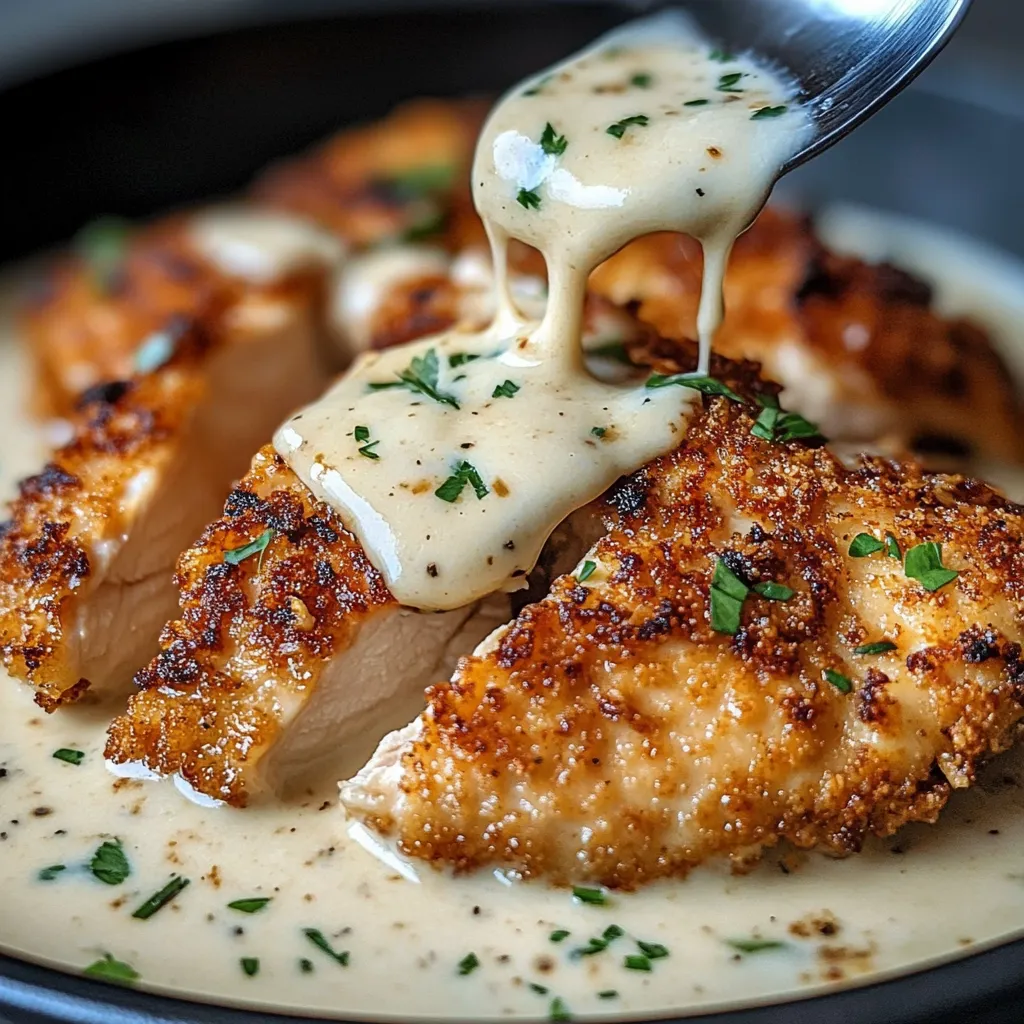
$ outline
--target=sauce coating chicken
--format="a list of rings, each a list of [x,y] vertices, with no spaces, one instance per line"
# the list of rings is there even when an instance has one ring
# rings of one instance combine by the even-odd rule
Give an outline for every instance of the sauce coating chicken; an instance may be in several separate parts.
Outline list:
[[[752,433],[761,385],[750,370],[718,359],[712,370],[746,400],[706,399],[682,446],[617,484],[601,509],[608,529],[579,567],[462,661],[451,681],[429,689],[426,710],[411,726],[386,738],[366,768],[340,788],[344,805],[410,856],[463,871],[488,866],[564,884],[584,881],[629,888],[724,855],[742,862],[781,840],[840,853],[857,850],[869,834],[887,835],[909,821],[934,821],[952,789],[971,784],[978,761],[1009,746],[1024,709],[1024,510],[978,482],[877,459],[848,471],[825,449],[767,440]],[[927,544],[929,565],[949,567],[956,575],[914,576]],[[671,358],[655,363],[665,372],[678,368]]]

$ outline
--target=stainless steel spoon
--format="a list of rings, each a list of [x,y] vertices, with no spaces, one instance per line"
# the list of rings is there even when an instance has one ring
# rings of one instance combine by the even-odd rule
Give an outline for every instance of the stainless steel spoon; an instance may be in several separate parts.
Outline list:
[[[811,142],[783,167],[783,174],[823,151],[851,131],[906,86],[940,52],[962,20],[972,0],[690,0],[684,4],[708,34],[733,49],[760,53],[790,72],[799,83],[816,128]]]

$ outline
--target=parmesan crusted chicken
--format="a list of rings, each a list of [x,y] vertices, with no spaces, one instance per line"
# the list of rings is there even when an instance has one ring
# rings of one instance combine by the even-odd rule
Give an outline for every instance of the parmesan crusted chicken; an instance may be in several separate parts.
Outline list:
[[[463,871],[485,866],[562,883],[586,881],[627,889],[723,855],[742,862],[781,840],[838,853],[857,850],[870,834],[888,835],[908,821],[934,821],[952,789],[971,784],[978,761],[1009,746],[1024,710],[1024,509],[977,482],[876,459],[846,470],[827,450],[779,440],[775,428],[754,431],[753,393],[763,388],[750,371],[718,359],[712,371],[746,399],[706,398],[681,447],[618,483],[601,508],[607,530],[576,573],[559,578],[544,599],[526,607],[461,663],[451,681],[428,690],[427,709],[412,725],[386,738],[369,764],[340,790],[345,807],[412,857]]]

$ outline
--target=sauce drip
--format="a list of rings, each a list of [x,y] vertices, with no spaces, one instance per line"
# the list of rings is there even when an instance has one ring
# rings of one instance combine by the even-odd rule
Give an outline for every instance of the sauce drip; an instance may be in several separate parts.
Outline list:
[[[698,374],[706,374],[712,339],[722,316],[722,279],[732,242],[760,210],[783,164],[800,146],[810,126],[802,109],[793,105],[788,82],[746,58],[717,53],[685,17],[673,12],[632,23],[507,94],[494,108],[481,134],[472,171],[473,198],[492,246],[497,312],[484,331],[456,330],[364,357],[318,402],[294,416],[275,435],[276,449],[317,496],[335,508],[358,537],[398,601],[425,610],[452,609],[497,590],[517,588],[535,563],[548,536],[569,513],[595,498],[619,477],[673,448],[682,437],[697,393],[684,387],[645,388],[643,375],[614,384],[596,379],[586,366],[583,309],[589,272],[630,240],[659,229],[686,232],[701,241],[705,252]],[[548,265],[548,302],[540,321],[524,316],[509,287],[505,253],[511,237],[540,249]]]

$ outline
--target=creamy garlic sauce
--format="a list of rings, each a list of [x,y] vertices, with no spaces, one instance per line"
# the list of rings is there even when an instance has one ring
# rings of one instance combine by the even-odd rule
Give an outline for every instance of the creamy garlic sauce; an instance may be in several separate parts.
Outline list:
[[[698,324],[701,345],[697,374],[706,374],[712,337],[722,317],[722,279],[731,244],[755,217],[786,160],[797,152],[811,129],[806,112],[792,101],[790,83],[747,57],[719,54],[686,17],[671,12],[629,24],[559,65],[511,90],[494,108],[481,133],[472,170],[473,197],[491,243],[497,311],[491,326],[473,334],[461,329],[361,358],[327,395],[291,419],[275,434],[275,447],[304,483],[346,521],[400,603],[423,609],[453,609],[492,592],[519,587],[557,523],[608,488],[616,479],[674,447],[682,437],[697,392],[683,387],[644,387],[643,378],[616,384],[596,379],[586,367],[582,343],[584,298],[589,273],[630,240],[656,230],[682,231],[702,241],[705,270]],[[509,286],[505,252],[512,237],[541,251],[548,266],[548,303],[540,321],[525,316]]]
[[[1000,757],[983,772],[980,786],[955,794],[936,827],[914,826],[846,861],[794,853],[772,856],[749,874],[733,876],[720,864],[696,871],[683,883],[658,884],[637,894],[616,896],[607,908],[574,905],[568,894],[536,884],[509,886],[490,873],[454,880],[419,865],[382,864],[364,832],[350,835],[337,809],[335,777],[294,801],[242,810],[203,808],[184,802],[169,780],[151,784],[113,779],[103,765],[102,746],[113,708],[84,705],[48,718],[33,705],[27,688],[0,677],[0,950],[77,973],[108,953],[140,973],[137,986],[197,999],[319,1015],[451,1018],[545,1017],[557,996],[575,1017],[649,1015],[714,1009],[834,990],[961,955],[1024,934],[1024,748]],[[21,413],[29,382],[22,352],[12,343],[11,288],[0,295],[0,489],[9,496],[16,479],[39,468],[47,442]],[[921,258],[947,254],[938,290],[955,313],[954,289],[968,289],[984,323],[1005,324],[1005,353],[1024,360],[1024,319],[1009,315],[1024,294],[1024,269],[1004,258],[997,291],[985,266],[928,234]],[[121,884],[104,885],[86,867],[99,845],[115,836],[122,840],[133,873]],[[667,945],[670,955],[648,975],[623,968],[634,937]],[[130,914],[174,874],[190,879],[190,885],[148,921]],[[628,933],[603,954],[575,960],[570,954],[614,922]],[[756,936],[782,940],[780,949],[741,957],[726,941]],[[351,953],[344,968],[309,943],[306,928],[320,929],[335,950]],[[271,903],[252,916],[227,908],[232,900],[270,896]],[[79,766],[52,757],[59,747],[83,752]],[[1005,479],[1009,493],[1024,499],[1024,473]],[[472,951],[480,968],[462,977],[457,964]],[[917,234],[908,229],[901,238],[910,267]],[[40,869],[64,864],[51,881],[38,880]],[[255,976],[243,972],[242,957],[260,961]],[[549,940],[555,928],[572,932],[558,945]]]

